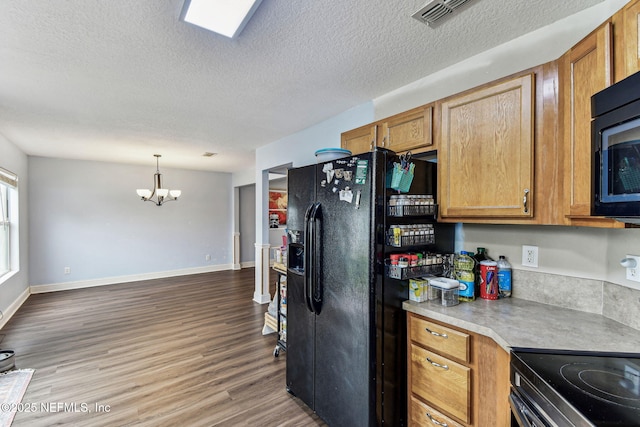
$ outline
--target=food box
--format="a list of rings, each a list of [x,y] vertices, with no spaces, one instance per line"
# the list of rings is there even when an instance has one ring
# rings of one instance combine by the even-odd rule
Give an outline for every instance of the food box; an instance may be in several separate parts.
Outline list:
[[[426,301],[426,294],[428,283],[427,279],[421,278],[414,278],[409,280],[409,298],[411,301],[422,302]]]

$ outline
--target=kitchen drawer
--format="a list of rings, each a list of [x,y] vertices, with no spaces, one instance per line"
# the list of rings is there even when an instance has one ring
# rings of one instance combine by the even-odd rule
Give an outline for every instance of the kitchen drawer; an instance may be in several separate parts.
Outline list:
[[[457,422],[412,396],[410,404],[410,419],[409,426],[434,426],[465,427]]]
[[[411,381],[410,388],[411,392],[441,409],[451,415],[463,421],[468,423],[470,417],[471,387],[471,369],[411,343]]]
[[[410,336],[413,341],[421,345],[435,350],[442,355],[454,358],[465,362],[469,362],[470,335],[433,323],[423,319],[414,315],[410,315]]]

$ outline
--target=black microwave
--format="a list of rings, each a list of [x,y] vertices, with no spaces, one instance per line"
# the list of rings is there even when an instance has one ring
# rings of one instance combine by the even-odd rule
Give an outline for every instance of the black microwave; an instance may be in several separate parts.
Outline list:
[[[592,118],[592,146],[593,184],[592,215],[610,217],[628,223],[640,224],[640,72],[632,75],[592,96],[591,100]]]

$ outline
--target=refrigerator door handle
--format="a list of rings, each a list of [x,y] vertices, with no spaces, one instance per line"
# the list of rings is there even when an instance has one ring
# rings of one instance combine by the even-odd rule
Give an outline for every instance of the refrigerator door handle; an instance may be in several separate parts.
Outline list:
[[[313,239],[312,235],[313,231],[312,217],[311,214],[316,204],[310,204],[305,212],[304,229],[304,264],[303,287],[303,292],[305,303],[309,311],[314,312],[314,311],[311,301],[311,290],[310,292],[311,279],[313,272],[313,264],[312,251]]]
[[[312,233],[312,248],[311,255],[312,259],[311,264],[313,266],[311,276],[310,298],[310,303],[313,308],[313,313],[320,314],[322,302],[322,297],[321,264],[322,260],[321,253],[321,246],[322,238],[321,239],[322,228],[321,203],[316,203],[311,213]]]

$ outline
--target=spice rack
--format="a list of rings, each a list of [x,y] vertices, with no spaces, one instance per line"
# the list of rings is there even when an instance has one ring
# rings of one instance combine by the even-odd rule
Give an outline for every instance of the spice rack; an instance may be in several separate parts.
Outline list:
[[[408,267],[402,267],[395,265],[387,265],[387,276],[396,279],[405,280],[423,276],[435,276],[442,275],[444,269],[442,264],[438,265],[427,265]]]
[[[391,195],[389,201],[387,212],[388,216],[395,217],[437,216],[437,206],[432,195]]]
[[[390,225],[387,235],[387,244],[394,247],[412,246],[419,245],[429,245],[435,243],[435,236],[433,224],[413,224],[409,225]]]
[[[387,247],[396,248],[405,248],[407,253],[388,253],[385,260],[385,275],[391,279],[407,280],[424,276],[435,276],[443,274],[444,270],[443,256],[429,252],[428,246],[435,244],[435,228],[434,224],[437,217],[438,207],[432,194],[391,194],[389,196],[386,212],[389,224],[385,236]]]

